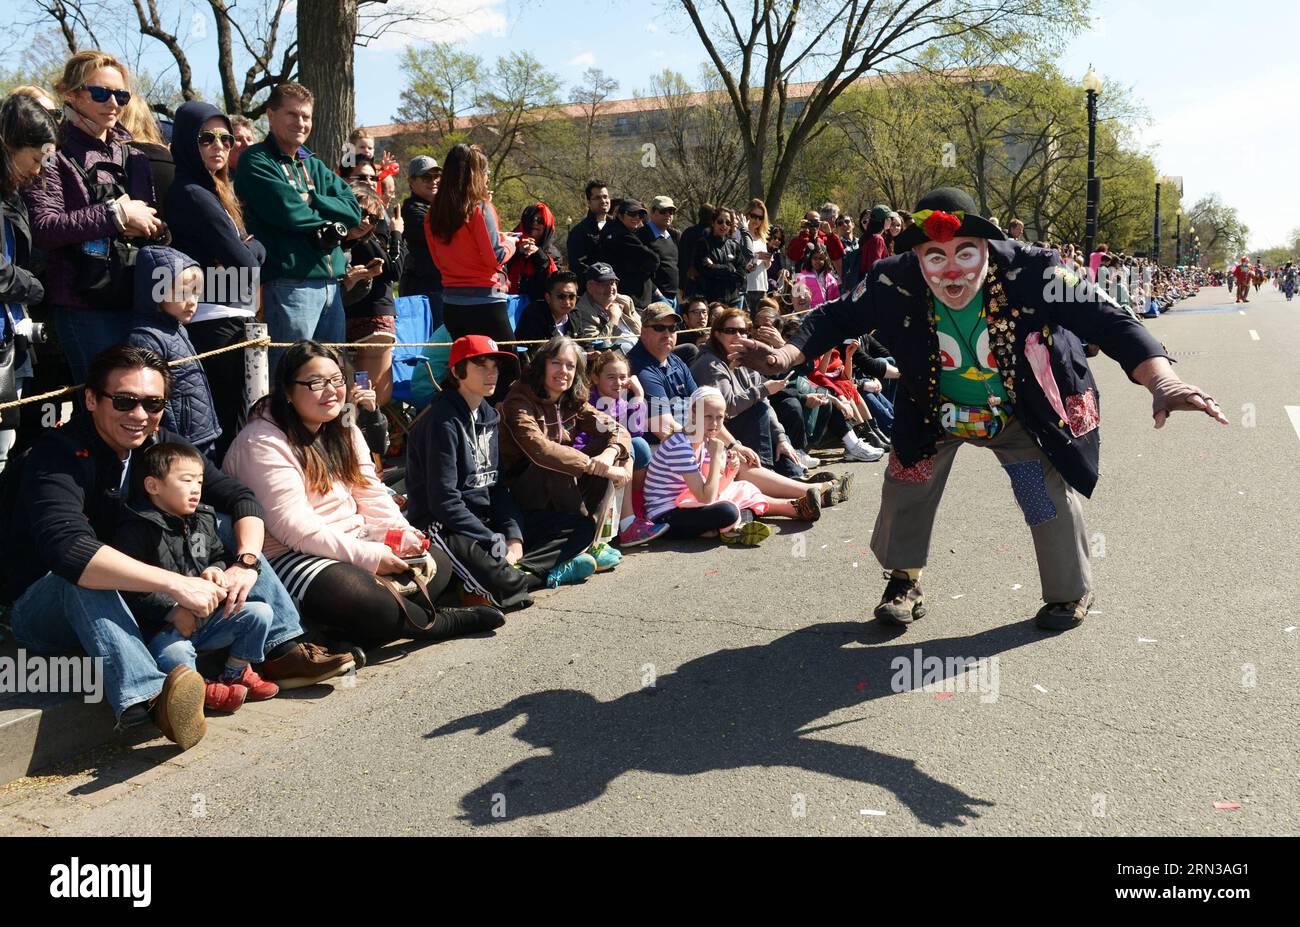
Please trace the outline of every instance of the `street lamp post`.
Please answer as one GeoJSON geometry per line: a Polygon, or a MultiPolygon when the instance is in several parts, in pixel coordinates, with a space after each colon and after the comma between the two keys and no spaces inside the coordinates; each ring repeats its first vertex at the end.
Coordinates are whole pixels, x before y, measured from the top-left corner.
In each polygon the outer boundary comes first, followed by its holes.
{"type": "Polygon", "coordinates": [[[1155,185],[1155,214],[1153,226],[1153,254],[1156,266],[1159,267],[1161,255],[1160,240],[1160,211],[1161,177],[1157,177],[1155,185]]]}
{"type": "Polygon", "coordinates": [[[1087,94],[1088,141],[1086,212],[1084,259],[1086,263],[1092,253],[1097,232],[1097,217],[1099,202],[1099,180],[1096,176],[1096,142],[1097,96],[1101,88],[1101,81],[1091,67],[1081,82],[1087,94]]]}
{"type": "Polygon", "coordinates": [[[1176,248],[1175,265],[1180,266],[1182,262],[1181,259],[1181,221],[1182,211],[1180,208],[1176,214],[1176,248]]]}

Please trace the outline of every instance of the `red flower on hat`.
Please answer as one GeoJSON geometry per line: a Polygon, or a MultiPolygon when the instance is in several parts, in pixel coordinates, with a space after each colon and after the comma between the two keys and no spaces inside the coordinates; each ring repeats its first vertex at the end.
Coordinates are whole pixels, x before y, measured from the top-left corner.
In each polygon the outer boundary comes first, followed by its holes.
{"type": "Polygon", "coordinates": [[[962,220],[956,216],[936,209],[924,220],[923,229],[929,239],[941,243],[950,241],[956,234],[962,224],[962,220]]]}

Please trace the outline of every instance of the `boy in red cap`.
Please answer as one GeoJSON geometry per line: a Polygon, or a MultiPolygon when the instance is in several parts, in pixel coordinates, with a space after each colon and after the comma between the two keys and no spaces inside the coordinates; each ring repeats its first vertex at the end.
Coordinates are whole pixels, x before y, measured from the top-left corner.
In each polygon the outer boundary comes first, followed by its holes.
{"type": "Polygon", "coordinates": [[[447,553],[468,594],[508,612],[532,605],[530,592],[543,586],[552,570],[586,551],[593,538],[593,521],[578,514],[522,513],[502,480],[499,464],[499,415],[489,402],[502,375],[513,377],[518,373],[518,359],[484,334],[459,337],[452,345],[448,373],[437,396],[407,436],[407,520],[425,530],[432,542],[447,553]]]}

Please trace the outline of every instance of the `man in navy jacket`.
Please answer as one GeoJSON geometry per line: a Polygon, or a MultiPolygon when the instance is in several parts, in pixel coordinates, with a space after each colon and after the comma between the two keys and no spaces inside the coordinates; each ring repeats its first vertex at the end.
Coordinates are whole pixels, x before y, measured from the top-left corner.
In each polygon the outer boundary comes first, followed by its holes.
{"type": "Polygon", "coordinates": [[[1093,596],[1080,494],[1090,496],[1098,478],[1100,399],[1083,347],[1092,343],[1120,363],[1130,378],[1151,390],[1156,428],[1174,411],[1197,410],[1228,424],[1214,399],[1175,376],[1163,346],[1101,290],[1063,269],[1057,252],[1009,242],[993,223],[979,216],[969,194],[943,187],[920,199],[911,226],[897,238],[898,255],[878,262],[852,292],[819,307],[780,350],[747,341],[737,350],[739,359],[772,376],[870,330],[893,351],[900,377],[890,459],[871,545],[889,580],[875,616],[903,626],[927,613],[919,584],[937,508],[957,448],[964,442],[992,449],[1007,473],[1035,543],[1045,604],[1036,617],[1039,628],[1061,631],[1081,624],[1093,596]]]}
{"type": "Polygon", "coordinates": [[[200,577],[181,576],[134,560],[108,545],[121,517],[123,501],[140,495],[142,479],[132,479],[132,457],[156,441],[183,442],[182,437],[158,428],[171,380],[166,361],[148,349],[119,345],[101,352],[91,361],[84,398],[88,411],[42,437],[6,476],[0,502],[0,558],[4,568],[4,599],[13,604],[12,626],[19,645],[41,654],[80,650],[103,661],[105,693],[123,729],[153,718],[165,735],[186,750],[203,737],[204,679],[185,666],[161,674],[119,592],[163,593],[196,615],[209,615],[222,606],[230,614],[250,599],[271,604],[275,616],[267,642],[268,658],[260,670],[263,677],[302,686],[346,672],[355,665],[351,655],[330,655],[313,645],[299,643],[302,632],[293,602],[260,553],[265,532],[261,508],[250,489],[206,462],[202,500],[233,520],[229,549],[235,554],[221,586],[200,577]]]}

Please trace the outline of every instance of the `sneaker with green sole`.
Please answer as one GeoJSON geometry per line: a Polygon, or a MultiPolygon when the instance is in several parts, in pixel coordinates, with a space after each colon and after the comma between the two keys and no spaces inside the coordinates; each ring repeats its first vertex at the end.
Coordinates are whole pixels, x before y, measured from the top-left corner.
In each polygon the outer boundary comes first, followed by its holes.
{"type": "Polygon", "coordinates": [[[611,571],[620,563],[623,558],[620,552],[608,544],[602,543],[589,548],[587,552],[596,562],[596,573],[602,573],[611,571]]]}
{"type": "Polygon", "coordinates": [[[720,532],[719,537],[726,544],[737,546],[757,546],[770,537],[772,530],[768,525],[756,520],[752,520],[745,523],[733,530],[720,532]]]}
{"type": "Polygon", "coordinates": [[[597,568],[596,560],[589,554],[582,553],[565,563],[552,569],[548,574],[546,581],[547,587],[554,589],[561,585],[575,584],[584,581],[596,572],[597,568]]]}

